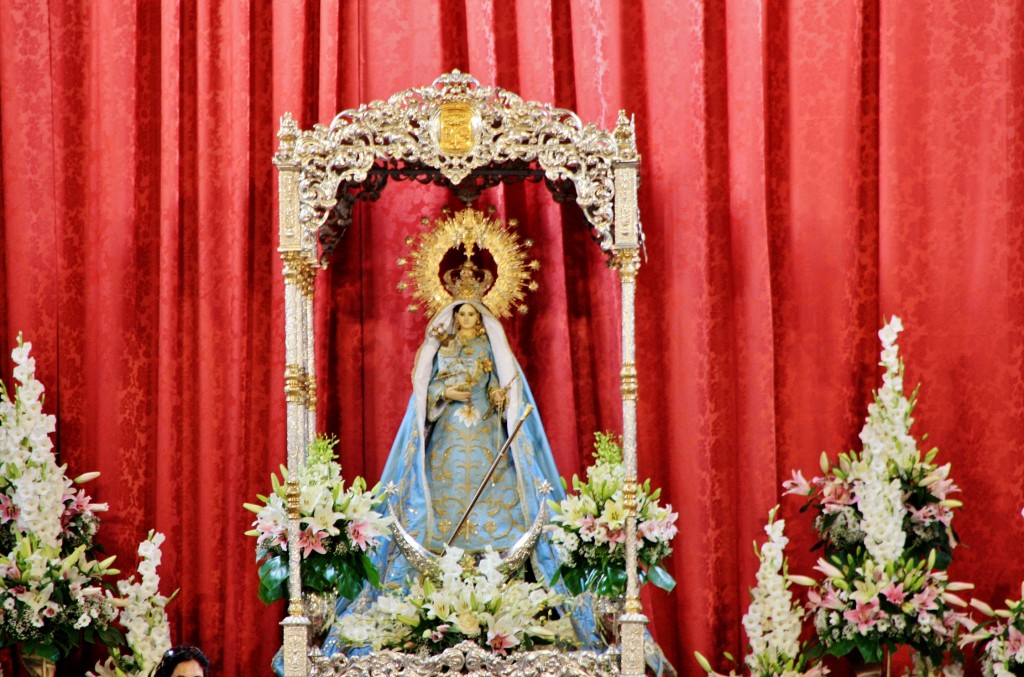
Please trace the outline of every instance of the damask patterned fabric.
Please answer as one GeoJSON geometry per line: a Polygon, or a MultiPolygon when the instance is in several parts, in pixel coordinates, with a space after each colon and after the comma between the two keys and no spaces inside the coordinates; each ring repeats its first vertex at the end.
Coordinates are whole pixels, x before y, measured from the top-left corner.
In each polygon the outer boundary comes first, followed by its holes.
{"type": "MultiPolygon", "coordinates": [[[[814,472],[819,454],[852,448],[879,374],[875,333],[885,316],[901,315],[908,384],[923,382],[914,430],[937,446],[964,494],[954,579],[976,581],[975,596],[999,603],[1024,579],[1016,544],[1024,538],[1024,311],[1024,5],[1015,0],[929,2],[724,0],[351,0],[183,0],[179,2],[8,0],[0,3],[0,374],[8,379],[16,332],[33,341],[48,412],[58,415],[58,448],[71,473],[100,469],[95,498],[112,503],[99,539],[130,570],[135,544],[153,527],[166,532],[163,584],[182,590],[170,609],[175,641],[202,645],[223,676],[261,674],[279,643],[282,606],[260,605],[246,502],[267,491],[269,474],[284,458],[282,287],[276,244],[276,178],[271,161],[280,114],[290,110],[303,126],[328,122],[340,110],[428,83],[453,67],[532,99],[576,110],[582,119],[610,129],[620,107],[635,116],[642,162],[641,213],[647,240],[637,295],[640,475],[653,477],[682,518],[670,569],[680,584],[673,594],[645,594],[652,630],[676,667],[695,675],[690,652],[742,651],[740,620],[757,564],[749,549],[791,469],[814,472]]],[[[392,182],[376,202],[357,205],[355,223],[317,286],[320,414],[323,429],[339,433],[345,474],[379,477],[410,387],[406,371],[422,333],[396,289],[405,237],[451,200],[440,188],[392,182]]],[[[561,473],[581,472],[595,431],[620,426],[618,283],[573,205],[554,204],[542,186],[524,183],[491,190],[480,202],[520,221],[542,265],[529,313],[514,319],[506,331],[536,396],[561,473]]],[[[810,572],[812,531],[793,500],[782,500],[795,573],[810,572]]]]}

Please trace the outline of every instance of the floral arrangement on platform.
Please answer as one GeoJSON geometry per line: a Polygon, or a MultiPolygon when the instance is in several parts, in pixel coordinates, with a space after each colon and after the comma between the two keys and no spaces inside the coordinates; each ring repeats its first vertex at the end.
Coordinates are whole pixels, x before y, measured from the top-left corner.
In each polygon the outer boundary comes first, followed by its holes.
{"type": "Polygon", "coordinates": [[[995,610],[980,600],[972,600],[971,605],[992,619],[980,623],[971,634],[964,636],[961,641],[961,647],[976,642],[981,648],[981,662],[982,672],[985,677],[1007,677],[1024,675],[1024,583],[1021,587],[1022,599],[1006,601],[1007,608],[995,610]]]}
{"type": "Polygon", "coordinates": [[[961,640],[961,647],[973,644],[979,645],[982,672],[985,677],[1007,677],[1024,675],[1024,583],[1021,584],[1021,599],[1004,601],[1007,608],[996,610],[981,600],[972,599],[970,604],[990,618],[978,624],[969,635],[964,636],[961,640]]]}
{"type": "Polygon", "coordinates": [[[546,589],[540,584],[517,580],[507,581],[500,570],[501,556],[489,548],[477,564],[458,547],[448,547],[438,561],[440,570],[439,581],[425,577],[411,583],[408,594],[381,594],[365,612],[350,614],[340,619],[338,631],[342,641],[353,646],[372,646],[373,650],[388,649],[436,653],[467,640],[503,655],[515,650],[527,650],[540,645],[569,644],[576,638],[568,616],[557,618],[554,609],[565,601],[562,596],[546,589]]]}
{"type": "Polygon", "coordinates": [[[974,622],[961,609],[967,605],[954,592],[972,588],[972,584],[949,581],[945,571],[935,569],[932,557],[923,561],[905,557],[879,567],[870,557],[857,552],[847,562],[835,557],[819,560],[817,568],[827,576],[820,588],[809,592],[809,600],[815,615],[815,628],[826,653],[842,656],[856,649],[866,662],[881,662],[886,651],[892,652],[900,645],[910,645],[931,669],[943,665],[947,657],[959,662],[963,660],[957,643],[961,630],[973,628],[974,622]]]}
{"type": "MultiPolygon", "coordinates": [[[[791,583],[813,587],[817,582],[807,577],[791,575],[788,571],[788,561],[783,554],[789,539],[784,535],[785,521],[775,519],[778,505],[770,511],[765,531],[769,539],[760,549],[754,544],[755,551],[760,561],[756,586],[750,590],[751,604],[742,621],[749,643],[749,651],[744,661],[751,674],[760,677],[787,676],[822,677],[829,672],[823,664],[814,664],[806,647],[800,639],[804,614],[802,606],[794,600],[790,587],[791,583]]],[[[724,677],[719,673],[715,672],[706,658],[698,652],[694,652],[697,660],[709,676],[724,677]]],[[[726,659],[733,660],[727,653],[726,659]]]]}
{"type": "Polygon", "coordinates": [[[904,366],[895,341],[903,327],[898,316],[879,331],[882,344],[883,387],[876,392],[860,437],[864,450],[840,455],[835,466],[822,454],[823,475],[807,482],[799,471],[784,485],[786,492],[808,496],[808,506],[818,511],[814,522],[825,551],[816,568],[826,576],[820,587],[808,592],[816,630],[824,652],[840,657],[856,650],[867,663],[881,661],[884,653],[909,644],[930,666],[939,666],[947,656],[962,661],[956,641],[961,628],[972,626],[969,617],[959,609],[967,604],[954,593],[974,586],[949,581],[945,571],[958,540],[950,522],[960,502],[947,497],[958,489],[949,476],[950,465],[936,466],[937,448],[922,456],[910,431],[917,390],[907,399],[903,388],[904,366]]]}
{"type": "MultiPolygon", "coordinates": [[[[364,479],[357,476],[346,490],[340,466],[335,460],[336,437],[318,436],[308,448],[306,464],[299,471],[301,526],[299,545],[302,549],[302,587],[304,592],[328,593],[334,592],[353,600],[367,581],[376,587],[379,583],[378,573],[367,553],[379,544],[378,538],[386,534],[390,520],[376,510],[385,498],[379,487],[368,490],[364,479]]],[[[286,505],[286,485],[272,473],[272,494],[258,497],[262,504],[245,504],[257,517],[247,534],[257,538],[256,551],[260,580],[259,597],[268,604],[287,595],[288,563],[288,517],[286,505]]],[[[281,466],[282,477],[287,477],[287,467],[281,466]]]]}
{"type": "MultiPolygon", "coordinates": [[[[572,479],[574,493],[559,502],[549,501],[553,524],[548,527],[554,547],[561,561],[555,580],[561,578],[569,591],[576,595],[589,591],[603,597],[621,597],[625,592],[626,582],[625,559],[625,528],[626,516],[623,487],[625,473],[620,439],[610,434],[597,432],[595,436],[595,463],[586,469],[587,482],[574,475],[572,479]]],[[[672,553],[671,542],[678,530],[675,523],[679,515],[668,506],[659,505],[660,489],[651,490],[649,479],[637,487],[637,553],[641,583],[648,581],[667,591],[671,591],[676,582],[660,563],[672,553]]]]}
{"type": "Polygon", "coordinates": [[[141,559],[138,569],[139,581],[133,576],[117,582],[117,587],[122,599],[118,622],[126,631],[127,651],[122,652],[118,646],[111,649],[109,657],[102,663],[98,663],[92,672],[87,673],[88,677],[123,677],[149,675],[154,671],[163,656],[171,647],[170,633],[165,608],[174,596],[167,597],[159,592],[160,577],[157,572],[162,556],[160,547],[164,540],[164,535],[150,531],[149,536],[138,546],[138,554],[141,559]]]}
{"type": "Polygon", "coordinates": [[[50,435],[55,431],[55,417],[42,413],[44,387],[35,377],[35,359],[30,355],[31,345],[18,336],[18,346],[12,352],[16,385],[14,398],[0,381],[0,646],[20,645],[22,652],[55,662],[83,641],[115,646],[124,641],[116,626],[117,604],[104,577],[120,573],[111,567],[114,557],[97,562],[92,556],[99,520],[96,514],[108,506],[91,502],[89,495],[73,486],[94,479],[99,473],[84,474],[72,481],[55,461],[50,435]]]}

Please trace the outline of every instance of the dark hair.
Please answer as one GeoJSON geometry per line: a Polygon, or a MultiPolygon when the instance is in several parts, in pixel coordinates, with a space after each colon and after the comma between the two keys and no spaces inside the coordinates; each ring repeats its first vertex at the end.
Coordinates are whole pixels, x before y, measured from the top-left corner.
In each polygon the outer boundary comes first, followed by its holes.
{"type": "Polygon", "coordinates": [[[204,677],[206,676],[209,666],[209,661],[202,651],[195,646],[185,645],[179,645],[166,652],[154,673],[152,677],[171,677],[176,667],[180,664],[192,661],[197,662],[203,669],[204,677]]]}

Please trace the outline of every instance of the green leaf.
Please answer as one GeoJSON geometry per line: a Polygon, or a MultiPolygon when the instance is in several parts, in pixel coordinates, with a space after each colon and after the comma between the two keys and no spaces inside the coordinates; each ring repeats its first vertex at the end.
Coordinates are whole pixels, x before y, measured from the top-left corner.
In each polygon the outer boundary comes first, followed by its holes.
{"type": "Polygon", "coordinates": [[[873,663],[880,662],[883,656],[882,647],[877,640],[870,640],[861,636],[858,636],[853,640],[865,663],[873,663]]]}
{"type": "Polygon", "coordinates": [[[594,588],[595,593],[601,596],[610,597],[616,597],[621,596],[624,592],[626,585],[627,576],[625,570],[614,568],[610,568],[601,575],[594,588]]]}
{"type": "Polygon", "coordinates": [[[935,563],[935,569],[940,570],[946,570],[952,561],[952,556],[950,553],[943,550],[936,550],[935,563]]]}
{"type": "Polygon", "coordinates": [[[359,558],[365,577],[374,588],[380,588],[380,581],[379,574],[371,559],[367,556],[365,552],[360,552],[359,558]]]}
{"type": "Polygon", "coordinates": [[[259,590],[259,597],[266,605],[284,597],[288,576],[288,569],[287,562],[280,556],[271,556],[259,568],[260,585],[259,590]]]}
{"type": "Polygon", "coordinates": [[[335,585],[341,574],[342,569],[349,567],[344,567],[341,569],[335,566],[333,562],[327,562],[327,564],[323,567],[322,574],[325,589],[335,585]]]}
{"type": "Polygon", "coordinates": [[[567,568],[565,564],[561,564],[552,579],[550,584],[554,585],[558,580],[560,576],[563,581],[568,591],[574,595],[581,595],[585,587],[583,576],[579,570],[572,568],[567,568]]]}
{"type": "Polygon", "coordinates": [[[258,595],[261,601],[268,605],[278,600],[282,599],[285,595],[285,585],[275,586],[267,586],[261,583],[258,590],[258,595]]]}
{"type": "Polygon", "coordinates": [[[656,586],[670,593],[674,589],[676,582],[669,572],[660,565],[655,565],[648,568],[646,574],[648,580],[656,586]]]}
{"type": "Polygon", "coordinates": [[[104,628],[96,632],[102,644],[107,647],[121,646],[125,645],[125,638],[121,631],[115,627],[109,625],[104,628]]]}
{"type": "Polygon", "coordinates": [[[841,640],[828,647],[826,654],[841,657],[847,655],[857,647],[852,640],[845,639],[847,640],[841,640]]]}
{"type": "Polygon", "coordinates": [[[319,592],[335,588],[338,583],[339,572],[334,566],[332,562],[324,558],[317,557],[305,561],[302,568],[302,587],[319,592]]]}
{"type": "Polygon", "coordinates": [[[350,600],[356,599],[363,587],[363,577],[359,575],[353,567],[342,567],[338,571],[336,586],[339,595],[350,600]]]}
{"type": "Polygon", "coordinates": [[[52,644],[46,644],[27,641],[23,643],[23,653],[34,655],[53,662],[57,662],[60,657],[60,651],[52,644]]]}

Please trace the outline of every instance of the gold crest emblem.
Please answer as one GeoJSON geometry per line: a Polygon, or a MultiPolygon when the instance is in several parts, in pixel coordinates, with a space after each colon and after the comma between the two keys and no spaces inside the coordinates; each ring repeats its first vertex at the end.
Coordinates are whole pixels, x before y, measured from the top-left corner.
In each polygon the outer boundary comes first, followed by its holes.
{"type": "Polygon", "coordinates": [[[449,101],[441,104],[436,119],[436,138],[440,151],[446,154],[466,154],[475,147],[474,122],[477,116],[471,104],[467,102],[455,102],[449,101]]]}

